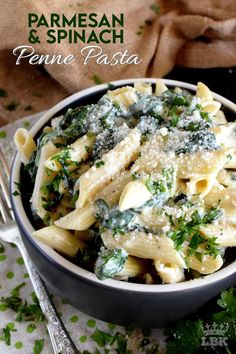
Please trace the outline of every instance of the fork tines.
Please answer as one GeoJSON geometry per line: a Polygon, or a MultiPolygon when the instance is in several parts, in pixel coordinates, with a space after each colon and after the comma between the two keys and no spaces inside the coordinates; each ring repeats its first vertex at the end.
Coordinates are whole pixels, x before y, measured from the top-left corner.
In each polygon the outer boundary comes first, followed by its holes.
{"type": "Polygon", "coordinates": [[[3,222],[6,223],[9,219],[14,219],[14,215],[13,214],[10,200],[9,183],[10,174],[10,170],[9,168],[3,152],[0,147],[0,160],[1,164],[0,173],[0,188],[1,186],[0,193],[0,212],[2,216],[3,222]]]}

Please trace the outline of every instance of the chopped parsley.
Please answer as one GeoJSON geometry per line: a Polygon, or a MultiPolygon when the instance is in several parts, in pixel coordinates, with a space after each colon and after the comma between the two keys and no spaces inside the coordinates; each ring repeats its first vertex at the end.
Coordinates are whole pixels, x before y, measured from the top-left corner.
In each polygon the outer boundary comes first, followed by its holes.
{"type": "Polygon", "coordinates": [[[23,282],[17,286],[16,287],[12,289],[11,294],[11,296],[15,298],[18,297],[19,297],[19,293],[21,288],[27,284],[24,282],[23,282]]]}
{"type": "MultiPolygon", "coordinates": [[[[106,349],[106,347],[111,347],[112,345],[114,349],[117,354],[132,354],[132,352],[128,349],[128,345],[127,336],[125,333],[117,332],[113,335],[101,330],[97,328],[94,332],[91,337],[96,343],[99,347],[105,347],[104,353],[109,353],[109,349],[106,349]]],[[[98,351],[94,353],[101,353],[98,351]]],[[[91,353],[87,353],[85,354],[89,354],[91,353]]]]}
{"type": "Polygon", "coordinates": [[[113,90],[115,87],[116,86],[111,83],[108,83],[107,86],[108,90],[113,90]]]}
{"type": "Polygon", "coordinates": [[[92,77],[92,79],[94,82],[94,83],[98,85],[103,83],[102,79],[97,75],[95,73],[92,77]]]}
{"type": "Polygon", "coordinates": [[[14,323],[8,323],[5,328],[0,329],[0,340],[5,342],[6,345],[10,346],[11,344],[11,332],[16,331],[17,331],[14,327],[14,323]]]}
{"type": "Polygon", "coordinates": [[[23,126],[26,128],[29,128],[31,124],[31,122],[27,120],[23,122],[23,126]]]}
{"type": "Polygon", "coordinates": [[[5,106],[5,108],[9,111],[13,111],[17,109],[20,104],[18,101],[11,101],[10,103],[5,106]]]}
{"type": "Polygon", "coordinates": [[[176,113],[176,109],[172,109],[171,116],[171,121],[170,125],[173,127],[176,127],[180,119],[180,116],[176,113]]]}
{"type": "Polygon", "coordinates": [[[62,195],[59,191],[59,186],[62,179],[62,175],[61,174],[57,174],[53,179],[54,180],[45,183],[41,188],[42,194],[43,192],[42,198],[41,196],[43,202],[42,207],[47,211],[51,211],[60,201],[62,197],[62,195]]]}
{"type": "Polygon", "coordinates": [[[151,178],[151,176],[149,176],[146,182],[146,186],[150,193],[154,194],[153,195],[162,193],[166,192],[166,189],[162,181],[158,180],[159,181],[153,181],[151,178]]]}
{"type": "Polygon", "coordinates": [[[204,337],[203,324],[203,320],[198,319],[194,321],[187,320],[183,321],[177,321],[175,325],[165,330],[165,334],[167,335],[167,349],[166,354],[192,354],[197,353],[197,351],[201,349],[202,339],[204,337]]]}
{"type": "Polygon", "coordinates": [[[44,316],[40,307],[39,304],[38,300],[35,294],[33,292],[32,297],[33,302],[32,304],[28,304],[26,300],[21,299],[18,295],[19,295],[18,291],[23,285],[23,283],[16,288],[12,290],[12,295],[8,297],[2,297],[0,298],[0,302],[6,306],[7,308],[12,309],[15,313],[16,311],[16,319],[14,319],[18,322],[30,321],[35,322],[43,321],[44,320],[44,316]]]}
{"type": "Polygon", "coordinates": [[[189,98],[185,95],[179,94],[175,94],[172,99],[172,103],[171,101],[172,106],[188,106],[189,104],[189,98]]]}
{"type": "Polygon", "coordinates": [[[134,173],[131,174],[131,176],[133,180],[137,180],[138,178],[138,174],[134,172],[134,173]]]}
{"type": "Polygon", "coordinates": [[[218,321],[228,321],[232,322],[236,321],[236,288],[232,287],[231,289],[225,290],[221,293],[221,297],[218,299],[217,304],[221,307],[221,311],[214,314],[214,319],[218,321]]]}
{"type": "Polygon", "coordinates": [[[101,121],[103,128],[110,128],[110,124],[111,124],[109,117],[110,119],[110,112],[107,112],[101,119],[101,121]]]}
{"type": "Polygon", "coordinates": [[[95,166],[96,168],[100,168],[101,166],[105,165],[105,162],[102,160],[101,160],[97,162],[96,161],[95,166]]]}
{"type": "Polygon", "coordinates": [[[171,166],[171,168],[163,168],[162,173],[159,179],[155,180],[152,179],[150,175],[146,181],[146,186],[149,191],[153,196],[153,199],[150,200],[145,203],[146,206],[163,205],[166,200],[170,197],[170,193],[173,185],[174,170],[171,166]]]}
{"type": "Polygon", "coordinates": [[[174,229],[168,232],[167,234],[174,242],[176,251],[179,251],[185,241],[188,241],[188,247],[187,256],[199,254],[198,249],[201,244],[204,250],[204,254],[208,254],[215,257],[220,253],[218,246],[216,237],[207,238],[203,237],[200,231],[200,226],[211,223],[222,215],[222,212],[215,207],[213,207],[203,215],[199,214],[198,210],[194,211],[191,217],[190,221],[186,221],[184,216],[177,217],[175,224],[172,217],[170,223],[174,229]]]}
{"type": "Polygon", "coordinates": [[[152,3],[154,4],[150,5],[150,9],[156,13],[157,14],[159,14],[160,10],[160,5],[156,3],[152,3]]]}
{"type": "Polygon", "coordinates": [[[20,183],[14,181],[14,185],[15,184],[17,188],[12,194],[14,196],[19,196],[21,194],[20,191],[20,187],[21,189],[20,183]]]}
{"type": "Polygon", "coordinates": [[[74,209],[75,207],[76,201],[78,200],[79,194],[79,190],[77,190],[73,195],[71,200],[71,204],[74,209]]]}
{"type": "Polygon", "coordinates": [[[96,343],[99,347],[104,347],[109,343],[112,341],[113,337],[112,335],[97,328],[94,333],[93,333],[91,337],[96,343]]]}

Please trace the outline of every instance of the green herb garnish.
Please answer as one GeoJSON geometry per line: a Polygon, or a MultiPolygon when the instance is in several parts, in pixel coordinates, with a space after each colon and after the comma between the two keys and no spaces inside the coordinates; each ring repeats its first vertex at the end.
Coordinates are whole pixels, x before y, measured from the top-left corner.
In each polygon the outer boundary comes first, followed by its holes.
{"type": "Polygon", "coordinates": [[[47,211],[51,211],[60,201],[62,197],[62,195],[59,191],[59,188],[62,177],[61,172],[54,177],[52,181],[48,182],[45,183],[41,188],[43,195],[41,198],[42,198],[43,204],[42,203],[43,208],[47,211]]]}
{"type": "Polygon", "coordinates": [[[138,174],[134,172],[134,173],[131,174],[131,176],[133,180],[137,180],[138,178],[138,174]]]}
{"type": "Polygon", "coordinates": [[[12,101],[4,107],[6,108],[6,109],[10,111],[13,111],[17,109],[20,104],[18,101],[12,101]]]}
{"type": "Polygon", "coordinates": [[[18,297],[19,297],[19,292],[22,287],[26,285],[26,284],[27,283],[23,282],[17,286],[14,288],[13,288],[11,292],[11,296],[15,298],[18,297]]]}
{"type": "Polygon", "coordinates": [[[146,186],[150,193],[154,194],[153,195],[162,193],[166,192],[166,189],[162,181],[158,180],[159,181],[155,181],[151,180],[151,176],[149,176],[146,182],[146,186]]]}
{"type": "Polygon", "coordinates": [[[76,201],[78,200],[79,194],[79,190],[77,190],[73,195],[72,199],[71,200],[71,204],[74,209],[75,207],[76,201]]]}
{"type": "Polygon", "coordinates": [[[20,183],[14,181],[15,186],[16,184],[17,190],[16,190],[11,194],[14,196],[19,196],[21,194],[20,191],[21,186],[20,183]]]}
{"type": "Polygon", "coordinates": [[[151,5],[150,8],[150,9],[156,13],[157,14],[159,14],[160,10],[160,5],[159,5],[156,3],[155,3],[151,5]]]}
{"type": "Polygon", "coordinates": [[[100,168],[101,166],[105,165],[105,162],[102,160],[101,160],[97,162],[96,161],[95,166],[96,168],[100,168]]]}
{"type": "Polygon", "coordinates": [[[111,90],[115,88],[115,85],[111,84],[113,83],[108,83],[107,86],[108,90],[111,90]]]}
{"type": "Polygon", "coordinates": [[[198,211],[194,211],[191,217],[191,221],[186,222],[185,217],[182,216],[178,218],[175,225],[173,219],[171,219],[171,224],[173,228],[174,225],[174,230],[168,232],[168,236],[171,237],[174,242],[176,250],[180,250],[184,242],[189,241],[187,255],[190,256],[197,253],[199,245],[203,246],[205,254],[209,254],[215,257],[220,253],[217,242],[216,243],[217,238],[213,237],[207,239],[203,237],[200,231],[200,226],[211,223],[215,220],[222,215],[222,212],[215,207],[213,207],[203,215],[200,215],[198,211]]]}
{"type": "Polygon", "coordinates": [[[98,85],[103,83],[102,79],[97,75],[95,73],[92,77],[92,79],[94,82],[94,83],[98,85]]]}
{"type": "Polygon", "coordinates": [[[33,303],[32,304],[28,304],[26,300],[21,299],[20,297],[14,295],[18,295],[17,290],[18,292],[19,288],[23,286],[23,282],[21,285],[16,288],[15,287],[15,292],[13,292],[13,296],[6,297],[2,297],[0,298],[0,302],[6,306],[7,308],[12,309],[15,313],[16,311],[16,321],[20,322],[27,321],[35,321],[33,322],[43,321],[44,317],[37,298],[34,293],[32,296],[33,303]]]}
{"type": "Polygon", "coordinates": [[[10,346],[11,344],[11,332],[16,331],[17,331],[14,327],[14,323],[8,323],[5,328],[0,329],[0,340],[4,341],[6,345],[10,346]]]}

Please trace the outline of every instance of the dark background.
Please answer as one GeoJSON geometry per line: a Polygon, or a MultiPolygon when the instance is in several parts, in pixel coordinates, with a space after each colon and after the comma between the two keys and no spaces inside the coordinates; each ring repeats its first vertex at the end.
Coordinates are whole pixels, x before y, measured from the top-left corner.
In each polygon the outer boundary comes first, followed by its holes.
{"type": "Polygon", "coordinates": [[[165,76],[165,78],[188,82],[196,85],[198,81],[200,81],[207,85],[211,91],[213,91],[236,103],[236,94],[235,90],[236,78],[236,67],[230,68],[199,69],[185,68],[176,66],[169,74],[165,76]]]}

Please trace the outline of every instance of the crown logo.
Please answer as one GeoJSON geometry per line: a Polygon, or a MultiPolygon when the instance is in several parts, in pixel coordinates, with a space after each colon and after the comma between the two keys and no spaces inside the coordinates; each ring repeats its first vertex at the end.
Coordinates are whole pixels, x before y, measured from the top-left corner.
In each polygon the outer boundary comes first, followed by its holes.
{"type": "Polygon", "coordinates": [[[225,335],[229,327],[229,324],[227,323],[218,324],[214,322],[211,324],[206,324],[204,330],[205,337],[206,336],[219,336],[221,337],[225,335]]]}

